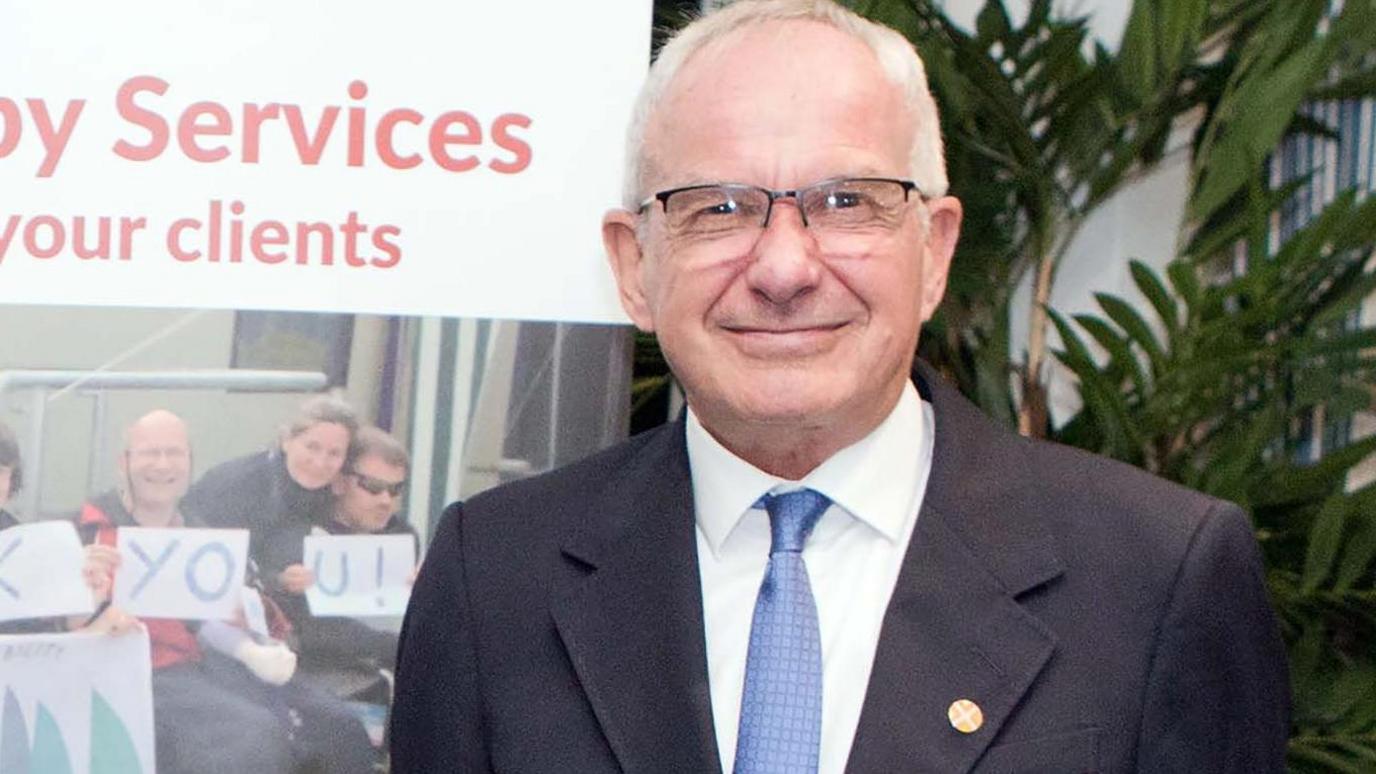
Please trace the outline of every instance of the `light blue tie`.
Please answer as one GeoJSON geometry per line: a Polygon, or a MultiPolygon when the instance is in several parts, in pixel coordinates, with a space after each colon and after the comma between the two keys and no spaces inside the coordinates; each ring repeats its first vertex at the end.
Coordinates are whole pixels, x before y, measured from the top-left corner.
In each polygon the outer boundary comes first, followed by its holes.
{"type": "Polygon", "coordinates": [[[816,608],[801,551],[811,531],[830,502],[823,494],[807,489],[776,495],[765,495],[755,506],[767,509],[771,525],[770,557],[754,611],[747,658],[734,774],[814,774],[818,769],[822,708],[822,666],[820,636],[816,608]]]}

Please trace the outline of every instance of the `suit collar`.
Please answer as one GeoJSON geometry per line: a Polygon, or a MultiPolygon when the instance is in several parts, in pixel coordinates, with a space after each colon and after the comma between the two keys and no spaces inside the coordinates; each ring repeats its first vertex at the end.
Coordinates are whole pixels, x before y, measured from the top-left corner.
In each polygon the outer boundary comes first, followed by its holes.
{"type": "Polygon", "coordinates": [[[932,511],[950,527],[968,547],[974,559],[987,567],[1007,594],[1014,597],[1060,575],[1064,568],[1048,535],[1035,520],[1019,517],[1033,507],[1041,488],[1027,467],[1032,454],[1032,442],[993,426],[988,418],[924,363],[918,361],[914,379],[920,393],[932,403],[936,422],[932,472],[924,499],[923,512],[932,511]]]}
{"type": "Polygon", "coordinates": [[[933,467],[918,522],[883,625],[865,701],[847,769],[851,772],[923,771],[964,772],[973,767],[1050,658],[1056,644],[1054,636],[1016,601],[1018,596],[1057,577],[1064,569],[1048,536],[1025,515],[1036,505],[1027,502],[1026,442],[1003,435],[929,369],[920,364],[917,376],[918,388],[932,403],[936,419],[933,467]],[[983,726],[968,735],[955,729],[947,717],[949,706],[960,698],[973,701],[983,710],[983,726]]]}
{"type": "Polygon", "coordinates": [[[562,542],[568,577],[560,582],[551,603],[555,623],[596,716],[623,771],[708,771],[719,767],[711,713],[691,489],[681,422],[656,431],[623,473],[601,490],[607,494],[588,504],[589,517],[580,521],[562,542]]]}

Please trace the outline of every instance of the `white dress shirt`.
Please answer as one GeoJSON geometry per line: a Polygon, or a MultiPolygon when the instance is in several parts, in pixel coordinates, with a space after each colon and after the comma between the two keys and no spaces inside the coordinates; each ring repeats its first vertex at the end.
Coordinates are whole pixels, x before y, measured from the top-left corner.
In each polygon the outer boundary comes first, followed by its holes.
{"type": "Polygon", "coordinates": [[[931,465],[933,413],[909,382],[891,414],[869,435],[832,456],[800,481],[787,481],[763,472],[721,446],[689,410],[686,433],[696,514],[698,555],[704,605],[704,623],[713,717],[723,771],[730,772],[734,763],[749,637],[755,603],[767,564],[771,538],[767,513],[751,506],[765,493],[809,487],[827,496],[833,503],[820,519],[802,551],[817,608],[823,664],[823,702],[819,774],[840,774],[844,769],[857,727],[884,617],[916,521],[931,465]]]}

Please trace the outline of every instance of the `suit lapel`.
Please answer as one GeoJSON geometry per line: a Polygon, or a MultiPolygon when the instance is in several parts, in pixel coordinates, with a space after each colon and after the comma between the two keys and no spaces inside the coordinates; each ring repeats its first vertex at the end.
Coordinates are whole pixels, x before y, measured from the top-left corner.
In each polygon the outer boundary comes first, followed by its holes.
{"type": "Polygon", "coordinates": [[[915,530],[886,614],[859,724],[846,771],[854,773],[905,771],[962,772],[970,770],[1006,721],[1055,649],[1055,638],[1015,600],[1018,595],[1058,577],[1063,569],[1046,536],[1018,515],[1017,487],[1001,487],[993,477],[1015,478],[1020,458],[1015,442],[999,438],[978,412],[923,368],[918,384],[933,405],[937,426],[932,470],[915,530]],[[956,730],[948,718],[949,705],[962,698],[975,702],[983,712],[983,724],[971,734],[956,730]]]}
{"type": "Polygon", "coordinates": [[[603,499],[589,504],[589,519],[563,542],[567,577],[551,602],[553,616],[576,673],[623,771],[715,771],[719,764],[711,716],[693,505],[681,423],[660,431],[603,499]]]}

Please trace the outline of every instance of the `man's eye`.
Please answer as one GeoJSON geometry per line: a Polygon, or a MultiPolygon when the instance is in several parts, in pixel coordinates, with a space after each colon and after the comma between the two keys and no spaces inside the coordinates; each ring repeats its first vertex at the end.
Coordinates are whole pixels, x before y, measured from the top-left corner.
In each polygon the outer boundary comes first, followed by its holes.
{"type": "Polygon", "coordinates": [[[845,209],[868,206],[869,202],[868,198],[864,193],[849,191],[837,191],[829,194],[826,199],[826,206],[830,209],[845,209]]]}
{"type": "Polygon", "coordinates": [[[720,201],[704,203],[698,207],[695,213],[696,216],[714,216],[731,215],[735,214],[739,211],[740,207],[738,202],[730,199],[720,201]]]}

